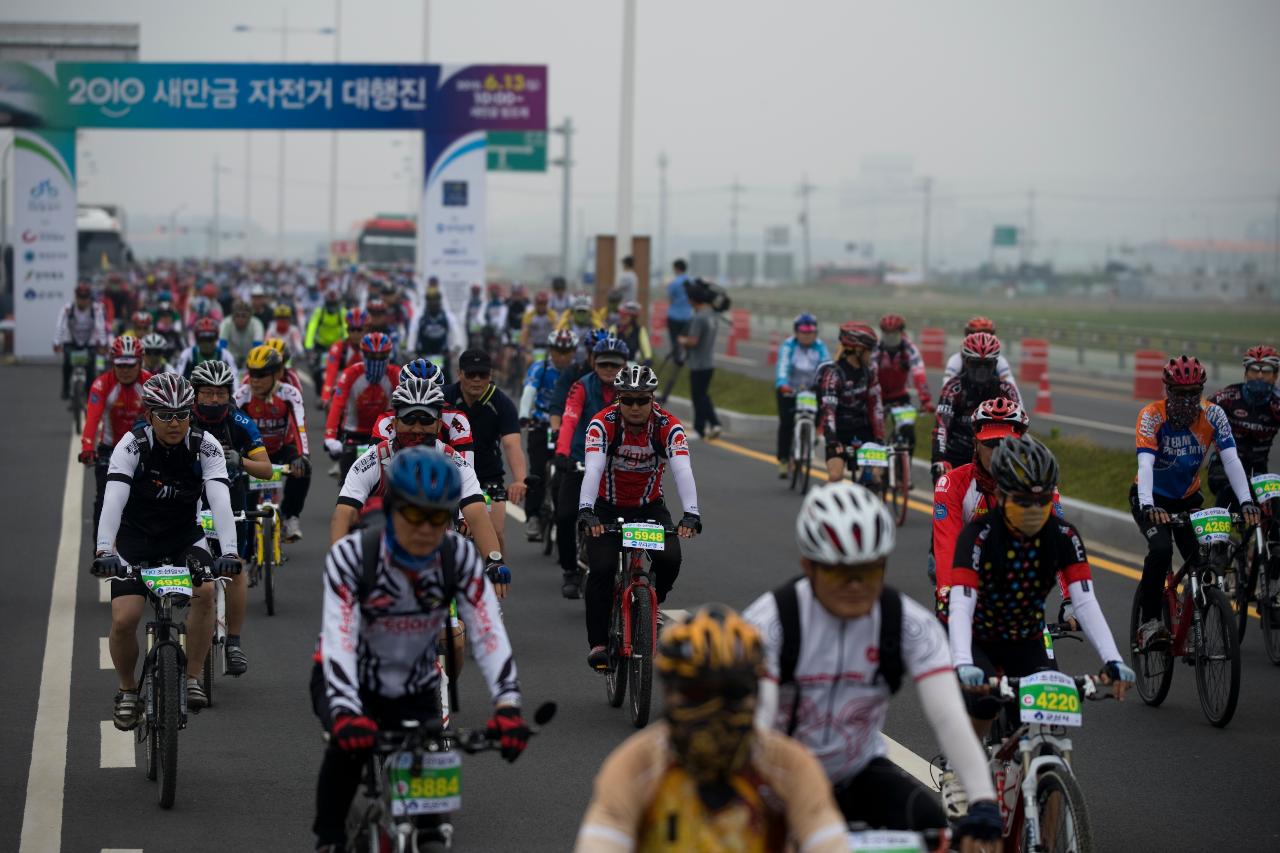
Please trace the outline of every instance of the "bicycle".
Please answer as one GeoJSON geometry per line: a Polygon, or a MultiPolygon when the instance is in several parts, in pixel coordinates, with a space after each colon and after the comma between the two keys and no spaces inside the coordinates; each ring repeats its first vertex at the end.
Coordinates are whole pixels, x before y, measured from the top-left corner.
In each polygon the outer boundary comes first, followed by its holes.
{"type": "Polygon", "coordinates": [[[887,475],[886,492],[897,526],[901,527],[905,523],[911,487],[911,461],[915,443],[915,427],[917,412],[913,405],[894,406],[889,411],[893,427],[887,475]]]}
{"type": "Polygon", "coordinates": [[[811,390],[800,390],[795,395],[795,409],[792,442],[792,472],[790,488],[794,490],[800,484],[800,494],[806,494],[810,483],[813,450],[816,442],[816,420],[818,408],[817,393],[811,390]]]}
{"type": "Polygon", "coordinates": [[[249,587],[262,585],[267,614],[272,617],[275,613],[275,596],[276,570],[284,561],[281,545],[281,517],[277,500],[283,487],[283,480],[291,466],[282,464],[272,464],[273,476],[269,479],[260,479],[249,475],[248,491],[261,493],[257,510],[250,510],[245,513],[245,517],[253,520],[254,539],[253,560],[249,567],[249,587]]]}
{"type": "Polygon", "coordinates": [[[77,434],[83,430],[83,419],[85,411],[88,391],[88,366],[93,355],[88,347],[74,347],[68,343],[68,356],[71,366],[70,396],[68,407],[73,417],[74,429],[77,434]]]}
{"type": "Polygon", "coordinates": [[[178,732],[186,727],[188,719],[186,682],[185,625],[174,620],[174,611],[190,604],[194,586],[215,580],[213,573],[190,558],[185,566],[175,566],[167,562],[122,565],[111,580],[140,579],[148,590],[147,598],[154,610],[155,618],[146,625],[146,644],[139,695],[144,705],[143,718],[135,730],[137,742],[144,746],[144,772],[148,780],[159,780],[158,801],[161,808],[170,809],[175,801],[178,763],[178,732]]]}
{"type": "Polygon", "coordinates": [[[622,540],[614,582],[608,645],[609,665],[605,672],[607,696],[611,707],[621,707],[626,695],[628,680],[631,684],[630,718],[635,729],[647,725],[650,714],[653,670],[658,622],[658,604],[652,576],[644,560],[646,552],[665,550],[665,536],[676,533],[676,528],[663,525],[651,519],[644,522],[627,522],[620,518],[616,522],[603,525],[605,533],[620,533],[622,540]]]}
{"type": "Polygon", "coordinates": [[[1269,501],[1280,493],[1280,475],[1268,474],[1253,475],[1250,482],[1255,498],[1264,509],[1262,521],[1252,532],[1252,548],[1245,547],[1243,542],[1235,552],[1234,573],[1228,572],[1228,584],[1237,621],[1239,642],[1243,642],[1250,615],[1249,606],[1252,601],[1257,604],[1255,614],[1260,620],[1265,650],[1270,661],[1280,666],[1280,529],[1266,508],[1269,501]]]}
{"type": "MultiPolygon", "coordinates": [[[[203,665],[201,679],[207,699],[207,707],[213,707],[213,694],[216,675],[227,676],[226,649],[227,623],[224,585],[231,579],[219,577],[215,579],[215,619],[213,639],[203,665]]],[[[211,510],[200,510],[200,522],[209,545],[210,554],[221,553],[211,510]]],[[[271,515],[270,511],[247,510],[233,514],[234,521],[238,524],[250,519],[266,518],[271,515]]]]}
{"type": "Polygon", "coordinates": [[[1219,585],[1222,571],[1231,559],[1231,527],[1241,522],[1241,516],[1218,507],[1170,516],[1172,527],[1193,526],[1198,544],[1197,553],[1176,572],[1168,572],[1163,591],[1162,620],[1173,636],[1169,647],[1139,651],[1136,634],[1141,621],[1140,592],[1135,592],[1130,623],[1131,661],[1137,675],[1137,691],[1146,704],[1158,707],[1167,696],[1171,684],[1174,658],[1181,657],[1186,664],[1195,666],[1197,691],[1203,713],[1214,727],[1226,727],[1235,712],[1240,686],[1239,637],[1230,601],[1219,585]]]}
{"type": "MultiPolygon", "coordinates": [[[[439,721],[402,720],[393,731],[379,731],[376,745],[365,764],[359,789],[348,814],[346,849],[403,853],[434,853],[451,849],[453,833],[450,815],[461,808],[461,757],[456,750],[471,754],[495,750],[499,747],[481,731],[453,729],[439,721]]],[[[556,714],[555,703],[545,703],[536,710],[534,718],[537,727],[546,725],[556,714]]],[[[530,726],[531,736],[539,729],[530,726]]]]}
{"type": "Polygon", "coordinates": [[[883,499],[892,476],[889,447],[875,442],[863,442],[856,446],[848,445],[843,448],[842,457],[845,461],[846,473],[853,482],[861,484],[883,499]],[[878,478],[872,472],[877,469],[881,469],[885,472],[878,478]]]}

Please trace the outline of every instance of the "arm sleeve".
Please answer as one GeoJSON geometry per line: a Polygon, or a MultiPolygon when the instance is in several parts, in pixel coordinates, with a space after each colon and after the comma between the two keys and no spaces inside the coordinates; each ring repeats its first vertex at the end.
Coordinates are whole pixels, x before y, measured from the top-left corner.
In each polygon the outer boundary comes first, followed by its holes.
{"type": "Polygon", "coordinates": [[[875,441],[880,442],[885,441],[884,426],[885,421],[882,398],[877,369],[873,360],[868,370],[869,376],[867,394],[867,409],[871,422],[872,434],[875,441]]]}
{"type": "Polygon", "coordinates": [[[110,338],[107,331],[108,327],[106,315],[102,303],[95,302],[93,306],[93,311],[94,327],[91,342],[96,346],[107,346],[110,342],[110,338]]]}
{"type": "Polygon", "coordinates": [[[1069,590],[1076,617],[1090,643],[1098,653],[1104,663],[1122,660],[1107,621],[1092,588],[1092,583],[1085,581],[1075,581],[1070,584],[1069,590]]]}
{"type": "Polygon", "coordinates": [[[1137,456],[1138,465],[1137,480],[1137,490],[1140,507],[1154,505],[1153,490],[1155,456],[1150,452],[1138,451],[1137,456]]]}
{"type": "Polygon", "coordinates": [[[520,705],[521,700],[514,658],[493,587],[485,575],[483,562],[473,543],[454,534],[449,534],[450,546],[454,548],[458,585],[457,604],[460,618],[467,626],[467,639],[469,647],[485,678],[494,704],[520,705]]]}
{"type": "Polygon", "coordinates": [[[676,481],[677,487],[685,513],[699,514],[699,510],[695,480],[689,456],[685,454],[671,457],[670,466],[676,481]]]}
{"type": "Polygon", "coordinates": [[[361,535],[355,534],[341,539],[332,546],[326,559],[320,650],[320,660],[325,683],[326,698],[332,715],[345,714],[360,715],[363,709],[360,697],[357,651],[362,625],[362,613],[357,599],[359,574],[362,570],[361,535]]]}
{"type": "Polygon", "coordinates": [[[819,429],[823,432],[825,441],[829,443],[834,442],[837,436],[836,421],[836,411],[838,403],[837,380],[838,371],[834,365],[829,363],[825,368],[820,368],[816,378],[816,384],[818,391],[820,408],[818,422],[819,429]]]}
{"type": "Polygon", "coordinates": [[[756,727],[764,729],[774,729],[778,714],[779,689],[778,678],[781,631],[778,618],[776,599],[772,593],[764,593],[742,611],[742,617],[756,628],[762,640],[764,672],[759,680],[758,698],[755,719],[756,727]]]}
{"type": "Polygon", "coordinates": [[[917,682],[921,703],[939,744],[951,768],[955,771],[971,802],[996,799],[986,756],[971,726],[954,671],[948,671],[931,674],[917,682]]]}
{"type": "Polygon", "coordinates": [[[306,428],[306,418],[305,407],[301,392],[289,385],[281,385],[282,395],[290,405],[291,411],[297,434],[297,446],[302,456],[309,456],[309,441],[306,428]],[[290,391],[283,391],[286,387],[290,391]]]}
{"type": "Polygon", "coordinates": [[[237,532],[230,500],[230,493],[227,484],[220,480],[210,480],[205,483],[205,494],[212,512],[219,542],[224,556],[233,556],[237,555],[237,532]]]}
{"type": "Polygon", "coordinates": [[[71,310],[70,305],[65,305],[61,311],[55,326],[54,345],[62,345],[67,339],[68,316],[71,310]]]}
{"type": "Polygon", "coordinates": [[[582,410],[585,400],[585,390],[579,381],[573,385],[566,399],[564,411],[556,446],[556,455],[570,456],[573,436],[582,415],[582,410]]]}
{"type": "Polygon", "coordinates": [[[1242,504],[1253,500],[1248,479],[1238,455],[1238,449],[1234,446],[1219,449],[1219,455],[1233,491],[1238,501],[1242,504]]]}
{"type": "Polygon", "coordinates": [[[639,328],[639,338],[640,360],[643,362],[651,362],[653,359],[653,354],[648,329],[643,326],[639,328]]]}
{"type": "Polygon", "coordinates": [[[522,388],[518,411],[518,418],[523,419],[527,419],[531,416],[536,392],[534,385],[526,383],[522,388]]]}
{"type": "Polygon", "coordinates": [[[950,592],[948,629],[952,659],[955,666],[959,666],[973,663],[972,652],[972,621],[976,606],[977,593],[975,589],[967,586],[953,585],[950,592]]]}
{"type": "Polygon", "coordinates": [[[907,342],[911,378],[916,388],[921,406],[927,405],[931,400],[927,375],[920,352],[913,342],[907,342]]]}
{"type": "Polygon", "coordinates": [[[321,393],[321,400],[327,402],[332,395],[341,369],[342,369],[343,351],[340,346],[343,342],[339,341],[332,345],[328,351],[328,360],[326,364],[323,385],[321,393]]]}
{"type": "Polygon", "coordinates": [[[932,530],[933,536],[933,552],[935,560],[936,590],[941,594],[951,586],[951,574],[957,539],[964,526],[962,497],[963,491],[949,473],[939,479],[935,488],[932,530]]]}
{"type": "Polygon", "coordinates": [[[340,378],[334,388],[326,418],[325,431],[325,439],[337,438],[338,432],[347,403],[347,396],[350,390],[351,384],[347,379],[348,374],[343,370],[340,374],[340,378]]]}
{"type": "Polygon", "coordinates": [[[954,392],[950,392],[945,385],[938,400],[932,437],[931,462],[939,462],[945,458],[946,451],[947,427],[952,413],[954,392]]]}
{"type": "Polygon", "coordinates": [[[106,392],[102,383],[97,378],[90,386],[81,439],[81,447],[83,451],[93,450],[96,442],[100,424],[104,411],[104,403],[106,392]]]}
{"type": "Polygon", "coordinates": [[[962,362],[961,357],[959,353],[953,353],[948,359],[944,368],[943,381],[945,383],[957,376],[960,370],[962,362]]]}
{"type": "Polygon", "coordinates": [[[116,539],[123,511],[129,499],[133,475],[140,459],[135,435],[130,434],[117,443],[111,455],[102,508],[99,519],[96,550],[114,552],[116,539]]]}
{"type": "Polygon", "coordinates": [[[313,347],[319,323],[321,313],[324,308],[317,306],[312,312],[307,324],[305,336],[305,345],[308,350],[313,347]]]}
{"type": "Polygon", "coordinates": [[[585,469],[580,490],[578,505],[579,509],[594,507],[599,491],[600,482],[606,466],[606,454],[604,450],[605,442],[603,438],[603,429],[594,421],[588,428],[588,449],[584,457],[584,463],[585,469]],[[597,447],[592,446],[592,440],[598,430],[600,436],[597,447]]]}
{"type": "Polygon", "coordinates": [[[792,357],[793,350],[792,343],[792,338],[787,338],[782,344],[779,349],[775,374],[775,388],[780,388],[784,385],[786,385],[790,375],[790,364],[792,357]]]}

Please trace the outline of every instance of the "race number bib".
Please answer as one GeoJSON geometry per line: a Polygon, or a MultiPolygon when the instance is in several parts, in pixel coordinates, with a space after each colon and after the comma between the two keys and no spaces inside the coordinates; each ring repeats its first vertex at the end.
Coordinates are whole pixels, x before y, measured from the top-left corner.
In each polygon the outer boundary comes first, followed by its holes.
{"type": "Polygon", "coordinates": [[[900,406],[890,408],[890,413],[895,424],[900,427],[912,425],[916,422],[917,416],[917,412],[915,408],[911,406],[900,406]]]}
{"type": "Polygon", "coordinates": [[[216,529],[212,511],[210,510],[201,510],[199,515],[201,527],[204,533],[208,536],[216,536],[216,529]]]}
{"type": "Polygon", "coordinates": [[[817,396],[815,392],[811,391],[799,391],[796,396],[796,412],[813,413],[817,411],[817,396]]]}
{"type": "Polygon", "coordinates": [[[69,356],[70,364],[74,367],[79,367],[88,366],[90,359],[90,354],[87,350],[79,349],[72,349],[69,356]]]}
{"type": "Polygon", "coordinates": [[[1021,721],[1026,723],[1077,727],[1082,725],[1081,700],[1073,678],[1067,674],[1055,671],[1046,671],[1022,677],[1019,684],[1018,697],[1021,721]]]}
{"type": "Polygon", "coordinates": [[[665,550],[665,529],[661,524],[638,523],[624,523],[622,527],[622,544],[624,548],[635,548],[647,550],[661,551],[665,550]]]}
{"type": "Polygon", "coordinates": [[[288,467],[284,465],[273,465],[272,477],[264,479],[250,476],[248,487],[249,491],[272,491],[281,488],[283,484],[282,482],[288,467]]]}
{"type": "Polygon", "coordinates": [[[885,830],[867,830],[848,833],[848,853],[921,853],[924,849],[918,834],[912,832],[885,830]]]}
{"type": "Polygon", "coordinates": [[[1258,504],[1264,503],[1280,495],[1280,475],[1267,473],[1254,476],[1250,481],[1253,493],[1258,504]]]}
{"type": "Polygon", "coordinates": [[[460,778],[461,756],[453,752],[422,753],[415,768],[415,756],[411,751],[394,753],[389,759],[386,770],[393,817],[454,812],[461,808],[460,778]]]}
{"type": "Polygon", "coordinates": [[[859,446],[856,452],[856,462],[859,467],[870,468],[885,468],[889,467],[888,450],[885,446],[874,443],[868,442],[859,446]]]}
{"type": "Polygon", "coordinates": [[[1200,544],[1208,544],[1228,541],[1233,529],[1230,513],[1227,509],[1218,506],[1191,513],[1190,518],[1196,538],[1200,544]]]}
{"type": "Polygon", "coordinates": [[[140,570],[139,577],[150,592],[158,596],[170,594],[177,594],[190,597],[193,593],[192,586],[192,579],[188,569],[181,567],[169,567],[144,568],[140,570]]]}

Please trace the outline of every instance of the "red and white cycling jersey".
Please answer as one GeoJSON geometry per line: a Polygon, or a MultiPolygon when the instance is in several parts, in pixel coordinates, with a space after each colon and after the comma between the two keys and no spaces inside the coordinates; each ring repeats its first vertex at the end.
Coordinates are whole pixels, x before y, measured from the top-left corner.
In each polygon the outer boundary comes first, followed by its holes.
{"type": "Polygon", "coordinates": [[[135,422],[142,417],[143,407],[141,396],[142,385],[153,375],[141,369],[137,379],[132,385],[123,385],[118,382],[114,370],[108,370],[95,378],[89,390],[82,435],[82,451],[93,451],[98,444],[114,446],[129,433],[135,422]]]}
{"type": "Polygon", "coordinates": [[[309,456],[309,440],[306,432],[305,407],[301,392],[291,384],[284,382],[277,382],[275,387],[265,399],[252,394],[249,384],[242,384],[236,390],[234,401],[257,425],[268,454],[274,457],[286,444],[294,444],[301,455],[309,456]]]}
{"type": "Polygon", "coordinates": [[[367,434],[372,434],[376,421],[390,407],[390,394],[399,382],[400,366],[393,364],[387,365],[385,374],[375,383],[370,383],[365,376],[365,365],[359,364],[345,368],[334,391],[326,422],[325,438],[338,439],[339,430],[367,434]]]}
{"type": "Polygon", "coordinates": [[[679,420],[655,403],[648,421],[641,430],[626,427],[617,405],[610,405],[596,414],[587,427],[585,449],[585,470],[579,501],[579,507],[594,507],[597,497],[616,507],[637,507],[663,500],[662,478],[667,462],[671,463],[686,512],[697,513],[696,490],[693,484],[686,433],[679,420]]]}
{"type": "MultiPolygon", "coordinates": [[[[392,441],[384,439],[371,447],[354,462],[343,483],[337,503],[360,509],[373,497],[381,496],[385,488],[385,476],[395,452],[392,441]]],[[[461,494],[460,507],[478,501],[483,501],[484,497],[472,467],[455,449],[439,440],[429,444],[424,442],[421,446],[430,448],[442,453],[455,464],[461,476],[461,494]]]]}
{"type": "MultiPolygon", "coordinates": [[[[466,415],[454,407],[445,406],[442,410],[440,419],[444,428],[439,438],[460,454],[469,463],[473,463],[473,439],[470,422],[466,415]]],[[[394,411],[388,411],[381,415],[376,422],[373,431],[373,440],[389,440],[395,438],[394,421],[394,411]]]]}

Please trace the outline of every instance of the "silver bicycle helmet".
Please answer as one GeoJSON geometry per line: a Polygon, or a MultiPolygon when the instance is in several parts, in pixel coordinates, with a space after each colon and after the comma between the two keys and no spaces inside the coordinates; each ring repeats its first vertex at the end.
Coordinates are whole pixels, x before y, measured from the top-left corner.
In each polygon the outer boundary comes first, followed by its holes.
{"type": "Polygon", "coordinates": [[[620,392],[653,392],[659,384],[655,372],[648,366],[636,364],[631,364],[624,367],[614,381],[615,391],[620,392]]]}
{"type": "Polygon", "coordinates": [[[159,373],[146,380],[142,390],[143,403],[149,409],[183,410],[192,408],[196,396],[190,381],[180,375],[169,373],[159,373]]]}
{"type": "Polygon", "coordinates": [[[191,385],[196,388],[204,386],[226,387],[233,390],[235,383],[235,377],[229,365],[220,360],[209,360],[201,363],[192,370],[190,381],[191,385]]]}
{"type": "Polygon", "coordinates": [[[444,405],[444,396],[441,388],[419,377],[411,377],[402,380],[392,393],[391,398],[392,407],[398,415],[412,411],[425,411],[438,417],[444,405]]]}
{"type": "Polygon", "coordinates": [[[852,565],[872,562],[889,555],[895,546],[896,524],[882,501],[864,486],[844,481],[823,485],[810,491],[802,504],[796,523],[797,543],[802,556],[825,565],[852,565]]]}

